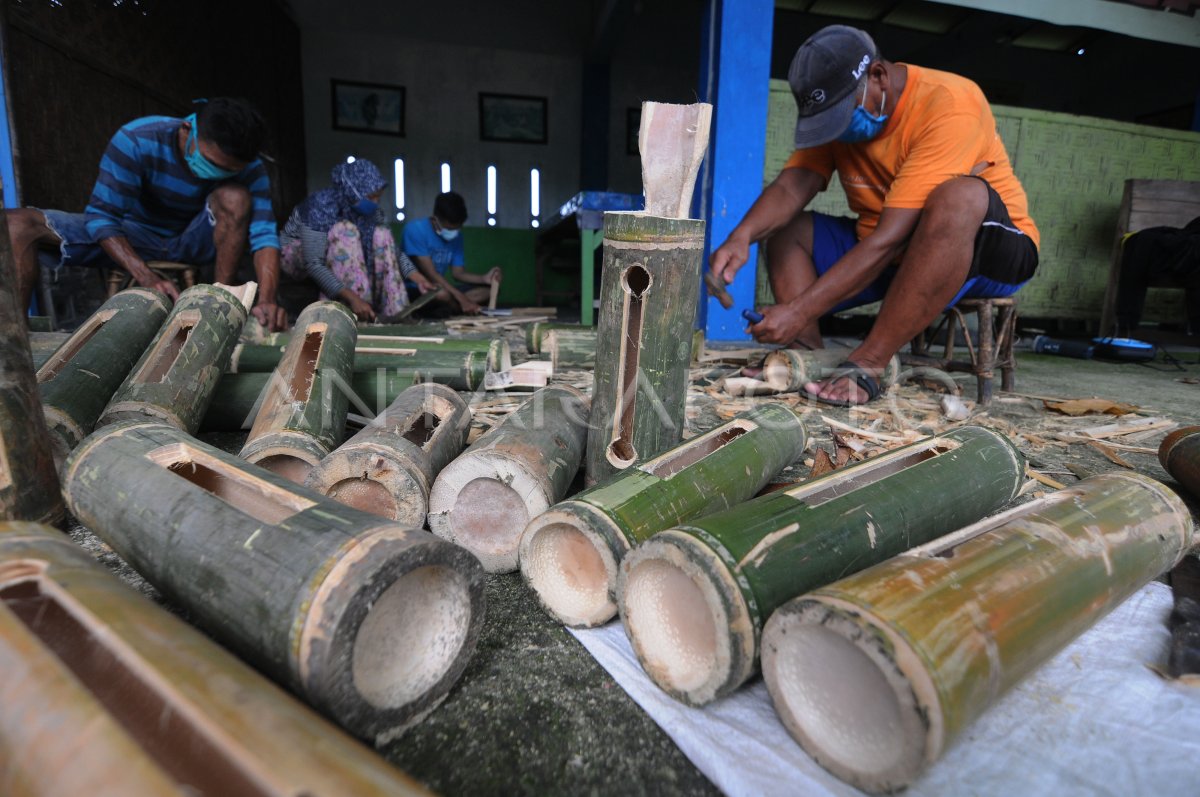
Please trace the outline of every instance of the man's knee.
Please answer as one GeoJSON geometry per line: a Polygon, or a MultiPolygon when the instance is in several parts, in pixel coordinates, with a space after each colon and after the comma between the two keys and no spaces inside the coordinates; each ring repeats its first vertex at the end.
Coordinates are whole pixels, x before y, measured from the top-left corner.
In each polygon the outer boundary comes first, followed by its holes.
{"type": "Polygon", "coordinates": [[[782,266],[792,261],[791,255],[800,250],[811,259],[813,247],[813,227],[812,212],[802,211],[787,224],[768,238],[765,244],[768,269],[774,264],[782,266]]]}
{"type": "Polygon", "coordinates": [[[12,244],[16,249],[35,243],[57,243],[61,240],[48,225],[45,216],[42,211],[30,208],[4,210],[5,219],[12,244]]]}
{"type": "Polygon", "coordinates": [[[941,224],[958,220],[969,224],[973,230],[982,222],[988,210],[989,198],[986,182],[973,177],[961,176],[947,180],[936,187],[930,192],[922,212],[922,221],[934,219],[941,224]]]}
{"type": "Polygon", "coordinates": [[[214,189],[209,197],[209,206],[214,215],[218,220],[227,219],[237,222],[245,222],[249,218],[252,205],[252,199],[248,190],[243,186],[235,184],[224,184],[214,189]]]}

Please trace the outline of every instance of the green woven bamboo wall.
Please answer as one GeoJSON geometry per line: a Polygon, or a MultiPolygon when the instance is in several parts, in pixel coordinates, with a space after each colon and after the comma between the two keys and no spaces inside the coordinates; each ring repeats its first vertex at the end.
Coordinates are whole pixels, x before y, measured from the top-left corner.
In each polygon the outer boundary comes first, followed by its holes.
{"type": "MultiPolygon", "coordinates": [[[[1042,235],[1038,275],[1018,294],[1022,316],[1098,321],[1114,244],[1116,220],[1126,178],[1200,180],[1200,134],[1072,115],[993,105],[998,128],[1018,176],[1028,193],[1031,213],[1042,235]]],[[[796,113],[794,101],[785,81],[772,80],[770,91],[764,185],[775,178],[792,151],[792,134],[796,113]]],[[[1146,320],[1182,319],[1181,292],[1152,289],[1144,313],[1146,320]]],[[[837,180],[813,204],[813,210],[841,215],[849,212],[837,180]]],[[[772,301],[760,255],[757,293],[761,302],[772,301]]]]}

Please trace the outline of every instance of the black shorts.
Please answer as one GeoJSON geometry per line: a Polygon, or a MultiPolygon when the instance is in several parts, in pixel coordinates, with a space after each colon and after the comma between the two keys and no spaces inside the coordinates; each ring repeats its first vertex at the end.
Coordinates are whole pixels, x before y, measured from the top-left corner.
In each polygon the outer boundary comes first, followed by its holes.
{"type": "Polygon", "coordinates": [[[1015,226],[1001,197],[984,178],[972,175],[987,187],[989,200],[987,212],[975,239],[974,254],[967,279],[981,277],[999,283],[1011,285],[1023,283],[1032,277],[1038,265],[1038,250],[1032,239],[1015,226]]]}

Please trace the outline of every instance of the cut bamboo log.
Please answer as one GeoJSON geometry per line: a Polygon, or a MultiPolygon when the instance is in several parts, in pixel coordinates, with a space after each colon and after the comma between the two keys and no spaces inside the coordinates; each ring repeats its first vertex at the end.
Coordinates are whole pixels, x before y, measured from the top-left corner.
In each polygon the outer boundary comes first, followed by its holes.
{"type": "Polygon", "coordinates": [[[0,683],[0,780],[6,794],[49,795],[113,794],[128,797],[186,794],[292,797],[301,794],[378,795],[427,794],[424,788],[330,724],[196,630],[126,586],[67,537],[43,525],[0,523],[0,667],[6,675],[0,683]]]}
{"type": "Polygon", "coordinates": [[[100,415],[161,327],[172,306],[166,295],[144,288],[133,288],[113,295],[61,345],[37,372],[42,407],[50,433],[50,439],[56,467],[60,468],[71,450],[93,430],[100,415]]]}
{"type": "Polygon", "coordinates": [[[606,213],[604,224],[604,258],[593,394],[593,422],[587,445],[587,482],[590,486],[641,459],[649,459],[682,440],[693,327],[698,301],[704,229],[703,221],[662,218],[633,213],[606,213]]]}
{"type": "Polygon", "coordinates": [[[156,337],[110,401],[96,424],[100,427],[124,420],[158,421],[170,424],[193,434],[204,415],[221,374],[228,363],[248,313],[241,296],[221,286],[203,284],[187,289],[180,296],[156,337]]]}
{"type": "Polygon", "coordinates": [[[626,470],[556,506],[529,522],[520,542],[520,571],[547,611],[568,626],[587,627],[605,623],[618,613],[615,597],[619,563],[631,547],[678,523],[728,508],[749,499],[803,452],[807,442],[803,421],[785,404],[765,403],[706,433],[687,441],[653,459],[626,470]]]}
{"type": "Polygon", "coordinates": [[[1024,458],[1004,436],[984,427],[967,426],[919,442],[657,534],[625,556],[618,579],[618,605],[633,647],[648,675],[670,695],[690,705],[703,705],[732,692],[752,675],[757,664],[759,634],[771,611],[791,598],[976,521],[1015,498],[1024,480],[1024,458]]]}
{"type": "Polygon", "coordinates": [[[270,388],[239,456],[297,483],[303,483],[311,470],[342,441],[349,401],[343,386],[350,382],[357,333],[354,315],[341,302],[325,301],[311,304],[301,312],[283,358],[270,381],[270,388]]]}
{"type": "Polygon", "coordinates": [[[359,324],[359,337],[387,336],[432,337],[447,335],[447,326],[442,323],[412,323],[408,324],[359,324]]]}
{"type": "MultiPolygon", "coordinates": [[[[507,370],[512,366],[510,345],[503,339],[439,339],[435,342],[410,338],[403,340],[364,337],[356,344],[353,368],[355,372],[371,371],[381,368],[413,371],[438,370],[454,367],[480,372],[480,385],[485,372],[507,370]]],[[[227,368],[230,373],[272,372],[283,359],[284,345],[264,346],[252,344],[238,344],[227,368]]]]}
{"type": "Polygon", "coordinates": [[[641,158],[646,213],[654,216],[682,219],[689,215],[698,170],[707,149],[711,124],[712,106],[707,103],[680,105],[643,101],[638,141],[641,158]]]}
{"type": "Polygon", "coordinates": [[[580,324],[573,324],[545,321],[540,321],[530,324],[526,329],[525,338],[528,351],[532,354],[539,354],[542,350],[542,343],[546,335],[551,331],[560,330],[574,330],[595,329],[591,327],[584,327],[580,324]]]}
{"type": "Polygon", "coordinates": [[[15,264],[7,225],[0,224],[0,306],[0,519],[56,523],[62,518],[63,509],[51,440],[41,408],[26,325],[26,308],[19,305],[15,264]]]}
{"type": "Polygon", "coordinates": [[[591,369],[595,366],[597,334],[594,328],[576,330],[551,330],[544,337],[542,346],[544,351],[548,353],[554,370],[577,368],[591,369]]]}
{"type": "Polygon", "coordinates": [[[857,787],[872,792],[893,792],[907,787],[1002,694],[1141,587],[1180,560],[1191,543],[1192,522],[1185,504],[1161,484],[1139,474],[1107,473],[1023,505],[787,603],[772,615],[763,633],[763,672],[774,704],[790,734],[827,770],[857,787]]]}
{"type": "Polygon", "coordinates": [[[511,572],[517,568],[519,539],[528,523],[564,497],[580,466],[586,440],[589,406],[588,399],[577,390],[566,386],[554,386],[540,390],[442,470],[435,481],[429,500],[429,528],[436,534],[472,552],[489,572],[511,572]]]}
{"type": "Polygon", "coordinates": [[[420,528],[425,526],[430,489],[438,473],[462,451],[472,415],[470,409],[454,390],[440,385],[429,384],[409,387],[382,413],[351,439],[323,459],[309,475],[306,486],[342,503],[391,519],[403,527],[420,528]]]}
{"type": "MultiPolygon", "coordinates": [[[[849,353],[849,349],[830,349],[804,350],[781,348],[771,352],[765,357],[761,379],[778,392],[794,392],[800,390],[807,383],[826,378],[836,371],[838,366],[845,361],[849,353]]],[[[882,388],[886,389],[897,382],[900,371],[899,357],[894,355],[878,377],[882,388]]]]}
{"type": "Polygon", "coordinates": [[[74,451],[64,468],[64,488],[71,511],[170,600],[188,610],[214,637],[358,736],[380,743],[394,737],[442,701],[467,664],[483,622],[483,572],[472,555],[437,538],[337,503],[162,424],[126,423],[95,432],[74,451]]]}
{"type": "Polygon", "coordinates": [[[1160,444],[1158,455],[1163,468],[1193,495],[1200,498],[1200,426],[1191,426],[1172,431],[1160,444]]]}

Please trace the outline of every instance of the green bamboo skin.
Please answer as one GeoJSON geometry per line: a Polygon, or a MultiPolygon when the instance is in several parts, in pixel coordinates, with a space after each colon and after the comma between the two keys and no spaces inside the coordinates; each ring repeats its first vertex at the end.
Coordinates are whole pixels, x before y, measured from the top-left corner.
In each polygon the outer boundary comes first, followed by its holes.
{"type": "Polygon", "coordinates": [[[654,456],[681,442],[685,421],[686,392],[691,356],[693,326],[697,309],[705,225],[702,221],[649,216],[642,213],[605,213],[601,297],[597,326],[597,356],[594,375],[592,422],[587,444],[586,481],[588,487],[637,462],[654,456]]]}
{"type": "Polygon", "coordinates": [[[359,737],[380,742],[393,738],[439,704],[465,668],[481,629],[484,609],[483,572],[474,556],[436,537],[342,505],[162,424],[126,423],[96,431],[73,452],[64,469],[64,491],[71,511],[174,603],[184,607],[221,642],[359,737]]]}
{"type": "Polygon", "coordinates": [[[132,371],[115,393],[96,424],[97,428],[125,420],[169,423],[191,434],[197,430],[210,402],[217,383],[231,356],[248,313],[239,298],[217,285],[197,285],[183,291],[152,343],[147,348],[132,371]]]}
{"type": "Polygon", "coordinates": [[[428,522],[431,532],[472,552],[488,572],[511,572],[517,569],[520,537],[530,521],[564,498],[581,464],[587,437],[589,399],[573,387],[553,386],[541,389],[441,471],[430,492],[428,522]]]}
{"type": "Polygon", "coordinates": [[[520,557],[522,575],[550,614],[571,627],[590,627],[605,623],[617,614],[616,589],[619,563],[632,547],[661,531],[685,521],[730,508],[753,497],[781,470],[800,457],[808,442],[803,420],[784,404],[765,403],[702,435],[687,441],[649,461],[620,472],[532,520],[521,538],[520,557]]]}
{"type": "Polygon", "coordinates": [[[424,384],[408,388],[377,418],[344,444],[324,458],[309,474],[306,486],[340,502],[393,520],[403,527],[421,528],[425,525],[430,491],[435,478],[445,466],[462,452],[472,415],[471,410],[456,391],[440,385],[424,384]]]}
{"type": "Polygon", "coordinates": [[[1024,459],[1005,436],[984,427],[967,426],[918,442],[793,487],[659,533],[630,552],[623,561],[618,579],[618,606],[633,647],[647,673],[665,691],[688,705],[704,705],[733,691],[755,672],[763,623],[776,608],[792,598],[979,520],[1014,499],[1024,479],[1024,459]]]}
{"type": "Polygon", "coordinates": [[[288,797],[300,794],[392,795],[428,793],[415,782],[310,710],[192,627],[126,586],[65,535],[32,523],[0,523],[0,664],[5,676],[0,682],[0,767],[5,794],[34,795],[112,794],[133,797],[181,794],[179,783],[188,783],[197,794],[235,794],[288,797]]]}
{"type": "MultiPolygon", "coordinates": [[[[763,381],[779,392],[794,392],[799,390],[807,383],[823,379],[833,374],[841,363],[846,360],[847,351],[843,349],[804,350],[781,348],[771,352],[764,360],[762,375],[763,381]]],[[[881,387],[886,388],[896,383],[899,377],[900,367],[899,357],[894,355],[878,377],[881,387]]]]}
{"type": "MultiPolygon", "coordinates": [[[[451,363],[460,364],[466,361],[466,354],[480,361],[483,367],[494,372],[508,370],[512,367],[511,349],[506,340],[439,338],[431,340],[411,338],[361,336],[355,346],[354,368],[356,372],[374,370],[379,367],[417,369],[430,365],[443,366],[451,363]]],[[[234,373],[270,372],[277,368],[284,356],[286,345],[238,344],[230,363],[229,372],[234,373]]]]}
{"type": "Polygon", "coordinates": [[[1192,542],[1192,522],[1185,504],[1165,486],[1136,473],[1105,473],[1031,502],[790,601],[771,616],[763,635],[763,671],[774,704],[789,731],[823,767],[861,789],[888,793],[908,786],[1001,695],[1140,588],[1180,560],[1192,542]],[[824,692],[828,699],[816,702],[809,696],[824,692]]]}
{"type": "Polygon", "coordinates": [[[595,364],[597,333],[593,327],[583,330],[550,330],[543,339],[542,346],[543,351],[549,353],[554,370],[567,369],[593,368],[595,364]]]}
{"type": "Polygon", "coordinates": [[[298,483],[303,483],[312,469],[341,442],[344,433],[349,402],[347,394],[340,386],[347,384],[351,377],[357,331],[354,315],[340,302],[325,301],[311,304],[301,313],[283,359],[274,373],[267,396],[239,456],[298,483]]]}
{"type": "Polygon", "coordinates": [[[594,327],[584,327],[580,324],[572,324],[542,321],[529,324],[526,329],[525,340],[528,351],[532,354],[542,353],[545,336],[551,331],[564,330],[585,330],[594,331],[594,327]]]}
{"type": "Polygon", "coordinates": [[[1173,431],[1162,441],[1159,451],[1159,459],[1162,467],[1194,496],[1200,497],[1200,426],[1190,426],[1173,431]]]}

